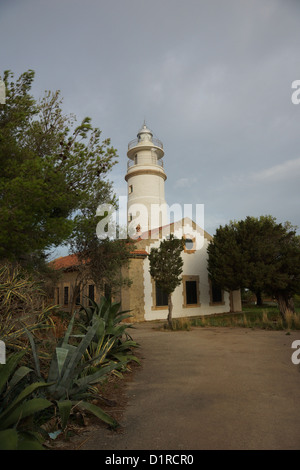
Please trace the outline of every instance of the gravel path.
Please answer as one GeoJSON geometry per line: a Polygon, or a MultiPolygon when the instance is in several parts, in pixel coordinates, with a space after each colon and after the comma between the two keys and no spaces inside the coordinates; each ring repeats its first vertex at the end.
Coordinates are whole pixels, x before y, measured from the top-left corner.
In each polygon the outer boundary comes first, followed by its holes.
{"type": "Polygon", "coordinates": [[[299,366],[292,364],[291,356],[294,351],[291,347],[293,341],[300,338],[300,332],[268,331],[234,328],[199,328],[188,331],[171,332],[154,329],[153,323],[137,324],[132,337],[141,344],[141,352],[144,366],[136,370],[133,380],[127,384],[128,404],[121,423],[123,430],[118,434],[106,429],[92,430],[81,450],[179,450],[282,449],[300,449],[300,414],[299,410],[300,384],[299,366]]]}

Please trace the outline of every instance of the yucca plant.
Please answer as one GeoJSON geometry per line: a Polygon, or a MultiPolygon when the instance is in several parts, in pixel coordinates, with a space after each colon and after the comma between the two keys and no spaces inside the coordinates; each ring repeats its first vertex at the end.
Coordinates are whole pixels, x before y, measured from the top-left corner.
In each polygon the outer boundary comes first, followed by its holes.
{"type": "MultiPolygon", "coordinates": [[[[98,384],[105,379],[110,372],[119,368],[121,364],[111,361],[91,373],[86,372],[97,357],[95,357],[90,360],[85,360],[84,355],[100,325],[101,320],[95,317],[92,324],[84,335],[75,335],[71,336],[74,324],[75,315],[73,315],[64,337],[55,350],[50,366],[46,381],[50,384],[46,391],[46,397],[53,402],[58,409],[61,417],[62,428],[65,429],[69,419],[71,411],[74,407],[89,411],[113,428],[118,426],[117,421],[107,414],[101,408],[90,403],[88,400],[95,397],[93,387],[91,392],[91,386],[98,384]],[[77,344],[71,344],[69,341],[71,337],[76,338],[80,337],[81,341],[77,344]]],[[[36,367],[36,372],[40,377],[40,371],[39,360],[32,334],[28,332],[31,344],[36,367]]]]}
{"type": "Polygon", "coordinates": [[[103,297],[98,304],[90,298],[88,307],[81,306],[79,313],[84,322],[81,326],[85,331],[91,325],[95,317],[101,320],[99,326],[87,352],[90,359],[94,356],[98,356],[98,361],[93,362],[94,367],[103,362],[104,356],[107,360],[111,359],[116,360],[122,364],[123,368],[126,368],[128,363],[132,361],[139,363],[138,358],[132,354],[132,348],[138,347],[138,343],[134,342],[126,330],[129,328],[134,328],[132,324],[123,321],[131,317],[129,311],[120,311],[121,302],[113,302],[109,299],[103,297]],[[101,355],[101,351],[106,353],[101,355]]]}
{"type": "Polygon", "coordinates": [[[51,315],[55,306],[45,304],[45,295],[41,289],[39,283],[31,278],[29,274],[20,267],[16,267],[7,263],[0,267],[0,339],[5,342],[7,350],[16,351],[27,348],[25,331],[26,327],[30,332],[52,327],[50,314],[51,315]]]}
{"type": "MultiPolygon", "coordinates": [[[[133,316],[129,314],[129,311],[120,311],[121,302],[113,302],[109,299],[102,297],[99,303],[97,303],[93,300],[87,297],[88,303],[89,303],[88,307],[81,305],[81,308],[79,312],[80,316],[83,318],[86,325],[90,325],[92,321],[94,315],[104,320],[108,328],[120,323],[124,320],[133,316]]],[[[131,323],[124,326],[127,327],[132,327],[131,323]]]]}
{"type": "Polygon", "coordinates": [[[51,385],[42,381],[27,384],[24,380],[33,370],[25,366],[18,366],[26,351],[24,350],[9,356],[6,364],[0,364],[0,450],[42,450],[42,436],[38,429],[34,430],[34,418],[42,411],[52,406],[52,402],[44,398],[37,396],[37,392],[51,385]]]}

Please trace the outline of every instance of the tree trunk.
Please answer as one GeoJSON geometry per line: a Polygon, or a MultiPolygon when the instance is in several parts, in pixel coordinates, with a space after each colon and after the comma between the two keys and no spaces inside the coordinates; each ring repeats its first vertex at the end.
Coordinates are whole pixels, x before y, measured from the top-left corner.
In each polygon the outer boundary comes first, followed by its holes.
{"type": "Polygon", "coordinates": [[[76,305],[77,296],[79,295],[80,291],[80,284],[76,284],[73,289],[72,302],[71,300],[70,312],[71,316],[73,315],[76,305]]]}
{"type": "Polygon", "coordinates": [[[294,301],[293,297],[290,297],[288,300],[289,309],[290,309],[292,313],[295,313],[295,308],[294,301]]]}
{"type": "Polygon", "coordinates": [[[281,316],[284,321],[286,321],[286,315],[290,313],[291,314],[295,313],[293,298],[288,296],[281,293],[280,293],[276,295],[277,303],[278,301],[278,306],[280,313],[281,316]]]}
{"type": "Polygon", "coordinates": [[[71,316],[73,315],[75,308],[75,295],[74,297],[73,295],[72,300],[70,308],[70,312],[71,316]]]}
{"type": "Polygon", "coordinates": [[[173,329],[172,320],[172,309],[173,311],[172,297],[171,299],[172,294],[169,294],[168,297],[168,316],[167,321],[168,319],[168,325],[170,329],[173,329]]]}
{"type": "Polygon", "coordinates": [[[255,293],[257,300],[257,304],[258,306],[262,306],[263,304],[262,298],[262,294],[261,291],[256,291],[255,293]]]}

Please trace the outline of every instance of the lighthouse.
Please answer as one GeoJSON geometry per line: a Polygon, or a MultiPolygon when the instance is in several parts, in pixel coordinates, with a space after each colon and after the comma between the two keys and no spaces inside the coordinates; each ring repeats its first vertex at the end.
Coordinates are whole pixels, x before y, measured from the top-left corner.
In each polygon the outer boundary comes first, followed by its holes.
{"type": "Polygon", "coordinates": [[[153,137],[152,131],[148,128],[145,122],[137,134],[137,137],[129,142],[127,154],[128,159],[127,166],[127,172],[125,178],[128,189],[127,215],[128,219],[128,231],[132,234],[135,232],[146,232],[152,229],[160,227],[167,223],[167,208],[165,198],[165,191],[164,184],[167,177],[163,165],[164,149],[161,141],[153,137]]]}

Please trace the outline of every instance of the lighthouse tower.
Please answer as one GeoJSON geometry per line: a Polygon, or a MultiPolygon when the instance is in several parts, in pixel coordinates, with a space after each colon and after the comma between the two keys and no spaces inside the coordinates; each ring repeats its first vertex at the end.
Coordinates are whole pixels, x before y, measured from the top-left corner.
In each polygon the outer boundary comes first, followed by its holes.
{"type": "Polygon", "coordinates": [[[167,224],[167,211],[165,197],[164,183],[166,179],[166,175],[163,166],[163,159],[164,154],[163,145],[161,141],[153,137],[153,133],[149,130],[144,122],[142,128],[138,131],[137,138],[129,142],[127,156],[128,156],[127,171],[125,178],[128,186],[128,202],[127,206],[128,224],[128,229],[131,233],[135,232],[144,232],[163,225],[167,224]]]}

